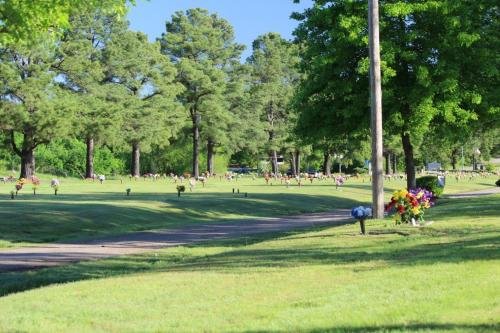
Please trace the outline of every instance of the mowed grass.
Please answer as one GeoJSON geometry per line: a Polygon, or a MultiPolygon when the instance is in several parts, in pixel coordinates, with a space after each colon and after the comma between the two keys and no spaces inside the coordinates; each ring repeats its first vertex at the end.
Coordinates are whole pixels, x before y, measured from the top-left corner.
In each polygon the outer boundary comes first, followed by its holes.
{"type": "Polygon", "coordinates": [[[427,218],[435,223],[427,227],[394,226],[390,219],[368,221],[368,236],[360,236],[358,224],[283,234],[270,235],[167,249],[141,255],[115,258],[29,272],[0,274],[0,319],[0,332],[301,332],[405,332],[409,331],[434,332],[498,332],[500,328],[500,212],[500,195],[493,196],[442,200],[429,211],[427,218]]]}
{"type": "MultiPolygon", "coordinates": [[[[278,181],[274,181],[272,185],[266,185],[262,178],[252,179],[248,176],[238,181],[221,180],[217,177],[210,180],[203,189],[200,182],[192,193],[185,182],[187,190],[178,200],[173,180],[168,179],[131,181],[125,177],[122,184],[119,180],[108,180],[103,184],[75,179],[61,179],[60,191],[56,197],[50,187],[50,176],[42,176],[42,184],[34,197],[31,184],[26,185],[15,199],[11,201],[9,192],[14,188],[12,183],[0,184],[0,248],[25,246],[51,242],[90,238],[150,229],[169,228],[190,224],[240,220],[268,216],[287,215],[331,210],[339,208],[349,208],[361,204],[368,204],[371,200],[370,183],[368,177],[361,179],[349,179],[342,189],[336,189],[332,180],[304,182],[304,186],[299,187],[294,183],[288,188],[278,181]],[[125,193],[126,188],[131,188],[131,194],[128,198],[125,193]],[[232,194],[233,188],[241,193],[232,194]]],[[[445,192],[450,193],[493,187],[495,177],[458,181],[451,178],[445,192]]],[[[403,180],[386,181],[386,194],[387,200],[393,190],[405,186],[403,180]]]]}

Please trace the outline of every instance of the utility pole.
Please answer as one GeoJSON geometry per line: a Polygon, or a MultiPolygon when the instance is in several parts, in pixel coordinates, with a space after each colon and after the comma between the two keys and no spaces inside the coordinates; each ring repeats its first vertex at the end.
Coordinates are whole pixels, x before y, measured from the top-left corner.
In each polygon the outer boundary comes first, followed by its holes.
{"type": "Polygon", "coordinates": [[[379,19],[378,0],[368,0],[369,45],[370,65],[370,82],[371,116],[371,130],[372,142],[371,146],[372,150],[372,199],[373,217],[378,219],[383,218],[384,211],[383,170],[383,146],[382,139],[383,135],[382,122],[382,97],[381,82],[380,59],[379,28],[379,19]]]}

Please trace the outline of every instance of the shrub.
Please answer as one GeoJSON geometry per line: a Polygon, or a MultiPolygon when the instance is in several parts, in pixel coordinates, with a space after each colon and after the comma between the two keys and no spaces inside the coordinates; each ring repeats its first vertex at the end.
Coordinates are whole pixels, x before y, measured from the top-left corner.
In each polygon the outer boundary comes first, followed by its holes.
{"type": "Polygon", "coordinates": [[[485,165],[485,170],[489,172],[494,172],[495,170],[495,166],[491,163],[489,163],[485,165]]]}
{"type": "Polygon", "coordinates": [[[440,186],[439,184],[438,177],[436,176],[422,176],[424,177],[417,178],[416,181],[416,185],[418,188],[422,188],[427,190],[433,193],[433,196],[437,198],[440,197],[444,190],[444,187],[440,186]]]}
{"type": "Polygon", "coordinates": [[[359,174],[364,174],[368,173],[368,169],[361,167],[355,167],[353,170],[354,173],[359,174]]]}
{"type": "Polygon", "coordinates": [[[495,184],[496,184],[496,186],[500,187],[500,179],[498,179],[495,184]]]}

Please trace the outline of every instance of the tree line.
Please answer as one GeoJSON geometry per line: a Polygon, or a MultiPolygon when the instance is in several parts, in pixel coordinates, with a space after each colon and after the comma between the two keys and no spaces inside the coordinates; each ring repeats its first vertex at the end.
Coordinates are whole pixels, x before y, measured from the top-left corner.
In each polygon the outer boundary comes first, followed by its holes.
{"type": "MultiPolygon", "coordinates": [[[[141,174],[141,153],[161,159],[182,147],[193,155],[178,154],[191,162],[189,170],[196,178],[203,170],[214,173],[215,155],[222,154],[241,164],[256,164],[259,159],[269,159],[272,172],[279,172],[278,157],[284,155],[293,174],[299,173],[307,157],[329,175],[334,160],[362,168],[369,157],[368,43],[365,1],[316,0],[313,7],[291,15],[299,22],[294,41],[287,41],[274,32],[260,36],[253,42],[251,55],[243,64],[240,59],[244,47],[235,42],[233,28],[228,21],[203,9],[192,9],[174,14],[165,24],[165,32],[152,44],[144,34],[132,31],[116,10],[90,9],[68,16],[68,25],[57,34],[39,32],[27,44],[13,38],[3,39],[0,51],[0,127],[4,144],[21,159],[21,177],[29,177],[35,170],[35,151],[40,146],[47,147],[61,139],[85,142],[85,177],[94,175],[94,150],[103,147],[120,157],[127,146],[130,171],[133,176],[141,174]],[[200,166],[200,153],[207,164],[200,166]]],[[[492,0],[452,1],[380,0],[385,158],[387,172],[394,172],[398,165],[404,165],[409,187],[415,187],[415,167],[431,160],[448,161],[454,169],[458,167],[462,147],[466,147],[466,158],[472,157],[472,148],[480,148],[484,157],[499,151],[498,54],[498,5],[492,0]]],[[[120,1],[110,1],[111,6],[119,6],[120,1]]]]}
{"type": "Polygon", "coordinates": [[[277,171],[276,152],[287,138],[292,119],[292,109],[289,102],[298,79],[295,64],[298,60],[295,45],[273,32],[259,37],[253,43],[253,53],[246,63],[241,64],[240,59],[244,47],[235,42],[233,28],[227,21],[202,9],[191,9],[184,12],[176,12],[166,24],[166,31],[156,42],[150,43],[144,34],[130,31],[127,22],[118,16],[100,11],[71,16],[70,27],[54,41],[51,36],[40,36],[28,46],[14,43],[2,48],[0,52],[1,105],[2,129],[5,141],[21,161],[21,177],[31,177],[35,168],[35,152],[38,146],[48,144],[60,138],[78,138],[86,143],[86,157],[85,176],[90,178],[94,173],[93,159],[96,145],[130,149],[130,173],[134,176],[140,175],[140,155],[154,147],[165,147],[190,135],[192,142],[192,175],[196,177],[200,174],[200,151],[205,150],[207,158],[206,171],[214,173],[214,155],[222,150],[228,154],[245,149],[256,152],[265,148],[274,152],[273,172],[277,171]]]}

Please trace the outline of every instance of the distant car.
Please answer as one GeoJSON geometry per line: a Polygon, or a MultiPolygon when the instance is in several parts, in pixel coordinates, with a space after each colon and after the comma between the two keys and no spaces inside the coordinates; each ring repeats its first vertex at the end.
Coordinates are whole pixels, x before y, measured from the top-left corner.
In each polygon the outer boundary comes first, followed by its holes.
{"type": "Polygon", "coordinates": [[[307,173],[310,175],[314,175],[313,176],[317,174],[318,172],[318,170],[314,169],[308,169],[307,173]]]}

